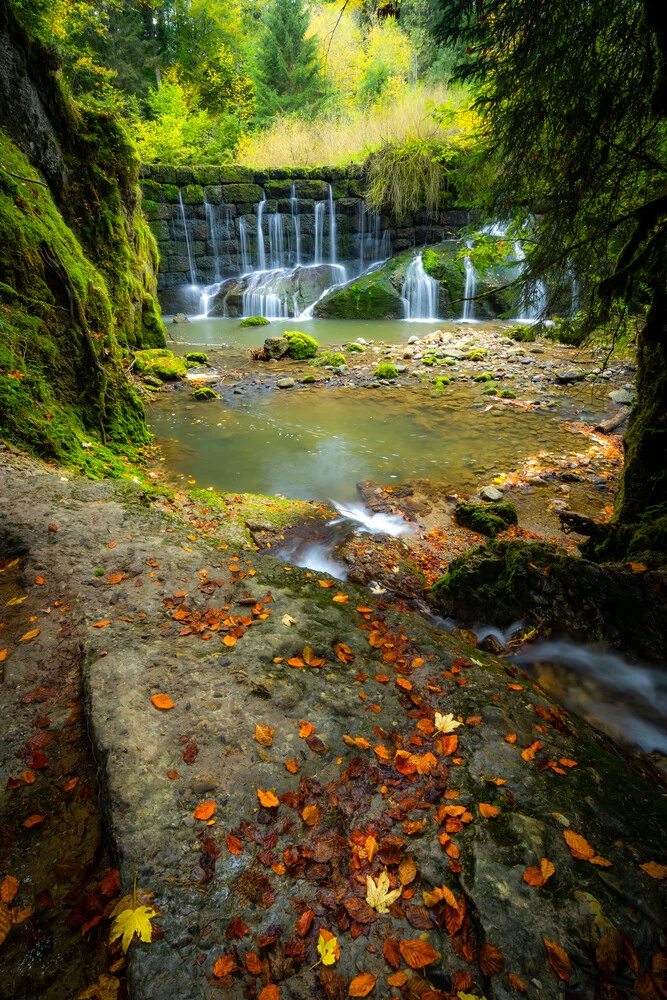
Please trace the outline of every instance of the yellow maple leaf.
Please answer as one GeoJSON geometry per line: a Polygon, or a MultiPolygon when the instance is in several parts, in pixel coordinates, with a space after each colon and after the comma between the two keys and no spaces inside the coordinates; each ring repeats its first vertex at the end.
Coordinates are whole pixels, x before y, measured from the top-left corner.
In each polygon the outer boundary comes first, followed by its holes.
{"type": "Polygon", "coordinates": [[[453,731],[462,724],[454,719],[453,713],[448,713],[447,715],[443,715],[436,711],[434,720],[436,731],[446,734],[453,732],[453,731]]]}
{"type": "Polygon", "coordinates": [[[141,940],[150,943],[152,935],[151,918],[157,916],[157,912],[151,907],[141,905],[135,908],[128,908],[123,910],[115,916],[111,927],[110,938],[111,943],[122,935],[122,950],[126,953],[135,935],[141,940]]]}
{"type": "Polygon", "coordinates": [[[337,957],[336,953],[338,948],[337,938],[334,936],[325,941],[324,936],[320,933],[318,940],[317,950],[323,965],[333,965],[337,957]]]}
{"type": "Polygon", "coordinates": [[[371,876],[367,876],[367,891],[366,902],[379,913],[385,913],[389,912],[389,906],[401,896],[402,890],[402,886],[395,890],[389,891],[389,878],[387,872],[385,871],[380,874],[377,884],[371,876]]]}

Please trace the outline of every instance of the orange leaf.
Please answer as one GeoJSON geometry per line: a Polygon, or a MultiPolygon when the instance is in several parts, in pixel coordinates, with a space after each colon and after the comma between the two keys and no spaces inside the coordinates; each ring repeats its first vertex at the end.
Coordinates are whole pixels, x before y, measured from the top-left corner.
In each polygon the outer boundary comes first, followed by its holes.
{"type": "Polygon", "coordinates": [[[315,825],[319,818],[319,811],[317,805],[308,805],[302,810],[301,815],[305,823],[310,826],[315,825]]]}
{"type": "Polygon", "coordinates": [[[3,904],[10,904],[14,898],[18,890],[19,884],[18,880],[13,875],[8,875],[4,879],[0,888],[0,897],[3,904]]]}
{"type": "Polygon", "coordinates": [[[329,581],[317,579],[319,580],[317,581],[322,588],[331,588],[335,586],[336,585],[334,581],[329,581]]]}
{"type": "Polygon", "coordinates": [[[355,997],[365,997],[374,989],[376,982],[376,978],[371,972],[364,972],[354,977],[349,987],[348,996],[355,997]]]}
{"type": "Polygon", "coordinates": [[[196,807],[193,814],[195,819],[204,820],[210,819],[214,814],[216,807],[216,802],[211,800],[200,803],[197,807],[196,807]]]}
{"type": "Polygon", "coordinates": [[[316,732],[316,727],[309,722],[305,721],[300,721],[300,731],[299,736],[302,738],[306,738],[316,732]]]}
{"type": "Polygon", "coordinates": [[[231,973],[235,965],[235,957],[231,953],[218,959],[214,964],[213,973],[217,978],[223,978],[231,973]]]}
{"type": "Polygon", "coordinates": [[[508,975],[508,980],[510,985],[515,992],[523,993],[527,993],[527,987],[523,980],[518,976],[512,973],[508,975]]]}
{"type": "Polygon", "coordinates": [[[237,641],[237,637],[233,635],[226,635],[223,639],[223,644],[228,647],[232,647],[236,645],[237,641]]]}
{"type": "Polygon", "coordinates": [[[515,733],[510,733],[510,734],[505,735],[504,740],[509,743],[512,744],[516,743],[517,738],[517,734],[515,733]]]}
{"type": "Polygon", "coordinates": [[[256,975],[260,973],[262,968],[260,958],[253,952],[247,952],[244,957],[245,964],[247,969],[251,974],[256,975]]]}
{"type": "Polygon", "coordinates": [[[280,994],[279,987],[274,984],[268,984],[261,992],[259,995],[258,1000],[279,1000],[280,994]]]}
{"type": "Polygon", "coordinates": [[[100,628],[106,627],[111,624],[111,620],[104,620],[94,623],[93,623],[91,627],[100,628]]]}
{"type": "Polygon", "coordinates": [[[584,837],[570,829],[563,830],[563,836],[568,846],[573,857],[582,860],[588,860],[595,856],[595,852],[591,845],[586,841],[584,837]]]}
{"type": "Polygon", "coordinates": [[[409,691],[412,690],[412,683],[408,680],[404,678],[399,677],[396,682],[396,686],[405,691],[409,691]]]}
{"type": "Polygon", "coordinates": [[[304,660],[300,657],[292,657],[287,660],[288,665],[297,668],[301,668],[305,666],[304,660]]]}
{"type": "Polygon", "coordinates": [[[638,866],[651,877],[658,880],[662,880],[667,878],[667,865],[662,865],[654,861],[651,861],[638,866]]]}
{"type": "Polygon", "coordinates": [[[408,939],[399,941],[399,947],[401,954],[406,962],[411,968],[416,969],[422,968],[436,961],[438,956],[435,950],[428,942],[417,939],[408,939]]]}
{"type": "Polygon", "coordinates": [[[41,628],[36,628],[24,634],[18,641],[20,642],[27,641],[31,640],[40,634],[41,628]]]}
{"type": "Polygon", "coordinates": [[[243,852],[243,846],[241,841],[235,836],[231,834],[227,834],[226,841],[227,850],[234,855],[241,855],[243,852]]]}
{"type": "Polygon", "coordinates": [[[392,759],[392,755],[390,751],[382,743],[374,747],[374,752],[379,759],[384,762],[390,762],[392,759]]]}
{"type": "Polygon", "coordinates": [[[74,777],[67,782],[64,786],[63,791],[67,792],[73,789],[77,785],[79,781],[79,777],[74,777]]]}
{"type": "Polygon", "coordinates": [[[408,982],[408,978],[405,972],[401,971],[398,971],[387,978],[387,983],[392,986],[400,988],[408,982]]]}
{"type": "Polygon", "coordinates": [[[417,875],[417,868],[413,858],[407,857],[399,864],[398,871],[399,878],[402,885],[408,885],[413,882],[417,875]]]}
{"type": "Polygon", "coordinates": [[[478,803],[478,805],[480,812],[483,817],[488,819],[495,818],[499,815],[499,810],[494,806],[490,804],[486,803],[478,803]]]}
{"type": "Polygon", "coordinates": [[[268,747],[272,745],[275,729],[269,726],[257,724],[255,729],[254,738],[260,745],[268,747]]]}
{"type": "Polygon", "coordinates": [[[349,599],[349,596],[343,593],[337,593],[332,600],[337,603],[347,603],[349,599]]]}
{"type": "Polygon", "coordinates": [[[180,779],[180,775],[177,771],[173,770],[169,770],[168,772],[167,770],[167,775],[170,780],[176,780],[180,779]]]}
{"type": "Polygon", "coordinates": [[[498,974],[502,969],[504,965],[504,957],[502,952],[495,946],[486,942],[480,949],[478,961],[483,974],[487,976],[492,976],[498,974]]]}
{"type": "Polygon", "coordinates": [[[40,576],[35,576],[34,579],[35,584],[39,585],[43,585],[45,581],[44,577],[40,576]]]}
{"type": "Polygon", "coordinates": [[[33,814],[26,819],[23,823],[24,827],[30,828],[43,822],[45,816],[38,814],[33,814]]]}
{"type": "Polygon", "coordinates": [[[588,859],[591,864],[602,867],[612,867],[612,862],[602,857],[598,856],[594,856],[588,859]]]}
{"type": "Polygon", "coordinates": [[[563,981],[569,981],[569,974],[571,970],[571,963],[568,955],[564,948],[557,943],[543,938],[548,960],[554,972],[563,981]]]}
{"type": "Polygon", "coordinates": [[[305,937],[310,929],[313,920],[315,915],[313,910],[306,910],[301,915],[297,921],[296,928],[297,934],[302,937],[305,937]]]}
{"type": "Polygon", "coordinates": [[[279,800],[272,791],[265,791],[257,788],[258,799],[263,806],[270,808],[279,806],[279,800]]]}
{"type": "Polygon", "coordinates": [[[299,765],[294,759],[288,759],[283,762],[285,767],[290,773],[294,774],[298,773],[299,769],[299,765]]]}
{"type": "Polygon", "coordinates": [[[106,578],[108,584],[113,585],[120,583],[123,579],[123,574],[121,573],[108,574],[106,578]]]}
{"type": "Polygon", "coordinates": [[[2,663],[6,658],[8,650],[6,648],[1,650],[0,651],[0,663],[2,663]]]}
{"type": "Polygon", "coordinates": [[[169,710],[175,707],[173,702],[169,695],[162,693],[151,696],[151,701],[155,707],[161,710],[169,710]]]}

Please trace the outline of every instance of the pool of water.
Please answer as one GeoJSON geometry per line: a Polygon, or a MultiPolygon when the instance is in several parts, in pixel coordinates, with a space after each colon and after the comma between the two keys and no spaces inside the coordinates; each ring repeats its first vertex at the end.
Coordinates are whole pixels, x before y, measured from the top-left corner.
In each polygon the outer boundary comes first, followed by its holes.
{"type": "Polygon", "coordinates": [[[231,347],[246,348],[261,345],[267,336],[278,336],[286,330],[302,329],[316,338],[321,346],[338,345],[362,337],[366,340],[391,344],[406,342],[414,333],[420,337],[436,330],[448,330],[468,333],[474,338],[476,324],[460,324],[438,321],[368,320],[332,320],[312,319],[308,320],[290,319],[272,320],[268,325],[254,328],[241,328],[241,319],[218,318],[192,319],[188,324],[174,324],[167,322],[168,335],[176,344],[227,345],[231,347]]]}
{"type": "Polygon", "coordinates": [[[226,491],[280,494],[297,498],[349,502],[358,498],[356,483],[369,479],[387,485],[418,478],[437,481],[461,493],[470,492],[500,472],[512,470],[530,455],[542,450],[586,450],[586,440],[563,429],[563,419],[571,415],[566,397],[555,409],[530,411],[489,406],[488,400],[480,401],[479,388],[460,385],[446,389],[441,397],[432,398],[426,387],[356,388],[316,388],[305,386],[287,391],[256,389],[204,403],[195,402],[183,391],[161,394],[148,408],[149,427],[158,438],[167,468],[193,485],[226,491]]]}

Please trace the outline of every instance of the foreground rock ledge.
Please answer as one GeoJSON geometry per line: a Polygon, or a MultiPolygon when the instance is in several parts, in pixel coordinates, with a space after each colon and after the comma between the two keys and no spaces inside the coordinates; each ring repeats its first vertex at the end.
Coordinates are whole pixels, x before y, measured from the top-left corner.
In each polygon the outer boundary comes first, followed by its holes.
{"type": "Polygon", "coordinates": [[[134,866],[140,887],[152,891],[163,915],[156,941],[130,946],[129,983],[133,1000],[197,1000],[217,995],[253,998],[272,982],[283,998],[346,997],[352,978],[366,971],[377,979],[370,996],[439,999],[465,993],[490,998],[529,997],[657,996],[664,987],[664,885],[639,866],[665,860],[665,807],[660,787],[584,724],[563,712],[526,679],[482,654],[461,647],[416,615],[378,603],[364,590],[293,569],[265,556],[232,558],[209,542],[188,539],[192,526],[155,510],[141,489],[108,482],[70,481],[27,467],[2,470],[2,524],[27,546],[27,578],[33,564],[67,580],[85,649],[85,702],[109,833],[121,868],[123,892],[131,891],[134,866]],[[366,875],[385,871],[402,895],[382,916],[366,905],[366,875]],[[413,971],[388,941],[428,940],[439,956],[421,972],[413,971]],[[337,935],[341,958],[332,967],[314,966],[319,928],[337,935]],[[546,857],[556,869],[543,887],[527,885],[523,873],[546,857]],[[594,862],[573,857],[563,833],[578,832],[594,851],[594,862]],[[424,906],[423,892],[445,885],[457,902],[424,906]],[[215,802],[214,825],[193,817],[202,801],[215,802]],[[434,731],[435,712],[462,722],[448,733],[434,731]],[[234,956],[233,972],[216,979],[213,964],[224,955],[234,956]],[[157,693],[169,694],[175,708],[160,712],[150,700],[157,693]],[[253,739],[257,724],[274,729],[269,747],[253,739]],[[275,793],[279,806],[260,805],[258,790],[275,793]],[[248,972],[248,952],[258,955],[260,974],[248,972]],[[284,761],[296,761],[298,774],[289,773],[284,761]]]}

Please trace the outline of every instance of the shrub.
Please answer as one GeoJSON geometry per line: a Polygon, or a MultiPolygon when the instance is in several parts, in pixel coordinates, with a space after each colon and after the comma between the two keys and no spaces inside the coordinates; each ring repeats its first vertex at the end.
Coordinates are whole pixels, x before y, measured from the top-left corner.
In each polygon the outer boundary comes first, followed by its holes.
{"type": "Polygon", "coordinates": [[[444,143],[437,139],[409,138],[403,141],[388,141],[376,152],[372,153],[367,162],[366,170],[368,179],[367,198],[369,204],[378,212],[390,205],[394,215],[399,219],[422,209],[434,214],[440,204],[441,192],[445,186],[446,172],[444,143]]]}
{"type": "Polygon", "coordinates": [[[393,379],[397,377],[398,373],[394,365],[389,362],[381,362],[376,369],[374,374],[375,378],[384,379],[393,379]]]}
{"type": "Polygon", "coordinates": [[[258,327],[270,324],[269,323],[269,320],[264,317],[260,316],[254,316],[250,317],[247,317],[242,320],[239,326],[243,328],[254,327],[258,327]]]}
{"type": "Polygon", "coordinates": [[[207,363],[208,357],[206,353],[202,352],[190,352],[184,355],[185,360],[197,364],[202,364],[207,363]]]}
{"type": "Polygon", "coordinates": [[[283,336],[288,340],[290,347],[288,353],[289,357],[295,360],[302,360],[314,357],[317,353],[318,347],[318,343],[314,338],[302,331],[286,331],[283,336]]]}

